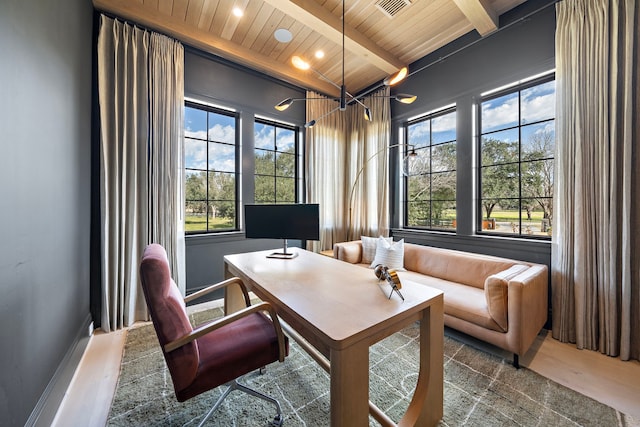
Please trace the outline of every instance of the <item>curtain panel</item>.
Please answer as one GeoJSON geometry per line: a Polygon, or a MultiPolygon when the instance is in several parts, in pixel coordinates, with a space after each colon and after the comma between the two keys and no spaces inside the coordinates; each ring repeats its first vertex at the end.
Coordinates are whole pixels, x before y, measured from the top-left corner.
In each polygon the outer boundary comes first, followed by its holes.
{"type": "MultiPolygon", "coordinates": [[[[305,164],[307,192],[307,202],[320,204],[320,241],[308,242],[308,250],[319,251],[332,248],[334,242],[344,241],[346,234],[346,223],[345,194],[347,190],[346,165],[347,150],[346,137],[347,128],[345,114],[339,111],[329,114],[337,105],[333,100],[326,98],[306,102],[306,116],[308,120],[328,115],[312,127],[306,129],[305,146],[306,153],[305,164]]],[[[323,98],[321,94],[311,91],[307,91],[307,98],[323,98]]]]}
{"type": "Polygon", "coordinates": [[[350,117],[350,127],[347,141],[350,152],[348,157],[349,161],[348,167],[350,188],[347,201],[347,206],[350,211],[348,225],[347,236],[348,240],[358,240],[361,235],[368,236],[389,235],[389,159],[390,129],[391,123],[390,110],[389,87],[384,87],[361,101],[370,108],[372,115],[372,121],[365,120],[362,106],[354,104],[348,112],[350,117]]]}
{"type": "Polygon", "coordinates": [[[557,134],[552,255],[552,306],[553,336],[561,341],[576,343],[578,348],[596,350],[611,356],[618,356],[623,360],[638,359],[640,355],[640,276],[639,261],[640,211],[637,199],[640,192],[640,167],[638,149],[638,13],[636,0],[565,0],[557,4],[556,57],[557,109],[556,130],[557,134]]]}
{"type": "MultiPolygon", "coordinates": [[[[319,203],[321,208],[320,217],[323,226],[319,242],[311,242],[307,249],[314,250],[332,249],[334,243],[352,239],[359,239],[361,235],[388,235],[389,209],[388,149],[390,138],[390,113],[389,88],[385,87],[361,101],[371,109],[373,117],[371,122],[365,120],[362,106],[356,103],[347,106],[347,110],[329,113],[336,108],[336,102],[331,99],[307,101],[307,120],[322,118],[317,124],[306,131],[306,151],[307,195],[309,203],[319,203]]],[[[309,91],[307,98],[323,98],[321,94],[309,91]]]]}
{"type": "Polygon", "coordinates": [[[102,309],[101,328],[108,332],[133,324],[136,320],[148,320],[148,315],[138,276],[138,264],[144,247],[153,241],[166,246],[174,277],[184,293],[184,235],[181,229],[184,204],[182,200],[183,113],[184,85],[183,71],[184,57],[182,45],[168,38],[104,16],[100,18],[98,42],[98,90],[100,114],[100,174],[102,293],[102,309]]]}

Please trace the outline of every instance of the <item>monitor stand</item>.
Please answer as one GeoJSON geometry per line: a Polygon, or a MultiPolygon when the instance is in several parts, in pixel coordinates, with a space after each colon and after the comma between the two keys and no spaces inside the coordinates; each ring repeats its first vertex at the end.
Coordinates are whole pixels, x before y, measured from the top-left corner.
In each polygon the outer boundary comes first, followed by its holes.
{"type": "Polygon", "coordinates": [[[267,258],[288,259],[292,259],[298,256],[298,252],[288,252],[287,249],[288,249],[287,244],[287,239],[284,239],[284,244],[283,251],[281,252],[274,252],[268,255],[267,254],[267,258]]]}

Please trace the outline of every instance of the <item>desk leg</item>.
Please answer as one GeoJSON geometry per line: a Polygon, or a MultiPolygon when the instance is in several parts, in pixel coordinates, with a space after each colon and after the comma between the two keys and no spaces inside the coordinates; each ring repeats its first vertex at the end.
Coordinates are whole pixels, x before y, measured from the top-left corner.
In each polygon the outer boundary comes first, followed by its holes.
{"type": "MultiPolygon", "coordinates": [[[[243,309],[247,307],[244,299],[244,295],[239,285],[235,284],[227,286],[224,290],[224,311],[225,315],[228,315],[243,309]]],[[[228,279],[235,276],[228,271],[228,266],[225,262],[224,269],[224,278],[228,279]]]]}
{"type": "Polygon", "coordinates": [[[331,427],[363,427],[368,425],[369,404],[368,400],[369,390],[369,349],[366,345],[357,344],[341,351],[331,349],[330,358],[330,383],[331,427]]]}
{"type": "Polygon", "coordinates": [[[441,298],[424,311],[420,324],[420,366],[416,388],[411,402],[404,416],[397,426],[436,426],[443,417],[443,352],[444,332],[443,309],[443,299],[441,298]]]}

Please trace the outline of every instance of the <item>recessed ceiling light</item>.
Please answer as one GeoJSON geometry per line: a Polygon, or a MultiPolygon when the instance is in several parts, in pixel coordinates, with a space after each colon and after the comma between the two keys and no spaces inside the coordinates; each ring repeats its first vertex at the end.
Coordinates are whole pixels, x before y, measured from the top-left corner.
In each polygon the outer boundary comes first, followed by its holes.
{"type": "Polygon", "coordinates": [[[242,17],[244,13],[242,9],[239,7],[234,7],[232,13],[237,17],[242,17]]]}
{"type": "Polygon", "coordinates": [[[274,35],[275,39],[280,42],[283,43],[287,43],[291,41],[292,39],[292,34],[289,30],[281,28],[276,30],[275,29],[274,35]]]}
{"type": "Polygon", "coordinates": [[[318,59],[322,59],[325,55],[323,51],[321,50],[319,50],[315,52],[315,57],[318,59]]]}
{"type": "Polygon", "coordinates": [[[293,56],[292,59],[292,64],[297,68],[301,70],[307,70],[310,68],[310,64],[298,56],[293,56]]]}

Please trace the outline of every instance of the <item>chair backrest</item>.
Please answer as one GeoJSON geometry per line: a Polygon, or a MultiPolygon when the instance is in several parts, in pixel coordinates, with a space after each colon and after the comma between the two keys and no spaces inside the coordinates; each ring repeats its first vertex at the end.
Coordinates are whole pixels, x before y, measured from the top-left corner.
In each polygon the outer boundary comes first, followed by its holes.
{"type": "Polygon", "coordinates": [[[168,343],[189,333],[193,330],[188,318],[184,301],[175,283],[171,277],[170,269],[165,249],[160,244],[151,244],[145,248],[140,265],[140,276],[144,295],[163,354],[173,381],[176,392],[183,389],[191,384],[196,375],[199,362],[197,343],[194,341],[168,353],[164,352],[164,346],[168,343]]]}

